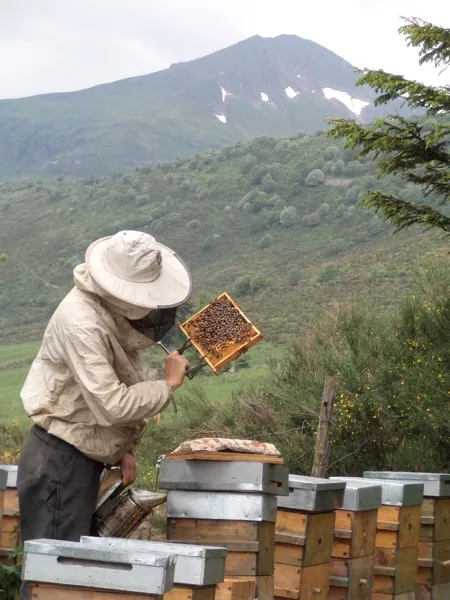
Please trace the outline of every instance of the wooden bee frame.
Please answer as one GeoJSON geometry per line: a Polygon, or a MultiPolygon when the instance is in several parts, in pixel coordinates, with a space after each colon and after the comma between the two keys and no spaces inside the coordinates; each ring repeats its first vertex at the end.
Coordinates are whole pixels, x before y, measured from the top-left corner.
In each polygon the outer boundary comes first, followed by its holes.
{"type": "Polygon", "coordinates": [[[236,342],[233,340],[224,348],[218,352],[219,356],[218,358],[201,346],[199,342],[194,341],[196,328],[194,322],[199,316],[212,305],[209,304],[195,314],[182,324],[179,327],[186,337],[190,339],[193,346],[212,370],[216,374],[231,362],[249,349],[263,339],[262,334],[247,317],[236,303],[232,299],[226,291],[216,298],[216,300],[226,298],[229,303],[234,307],[251,327],[251,331],[248,340],[241,342],[236,342]]]}

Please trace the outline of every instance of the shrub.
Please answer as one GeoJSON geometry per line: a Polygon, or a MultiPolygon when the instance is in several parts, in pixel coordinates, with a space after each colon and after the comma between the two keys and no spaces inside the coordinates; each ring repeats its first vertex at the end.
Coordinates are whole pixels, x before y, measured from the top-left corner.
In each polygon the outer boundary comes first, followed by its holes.
{"type": "Polygon", "coordinates": [[[253,185],[257,185],[261,184],[263,179],[265,176],[267,172],[267,167],[263,166],[257,166],[257,167],[253,169],[250,175],[250,181],[253,185]]]}
{"type": "Polygon", "coordinates": [[[261,231],[265,229],[265,225],[263,219],[259,217],[253,217],[250,222],[250,232],[252,233],[256,233],[261,231]]]}
{"type": "Polygon", "coordinates": [[[379,187],[379,181],[375,176],[369,175],[362,178],[361,177],[360,183],[361,181],[361,186],[366,189],[374,189],[379,187]]]}
{"type": "Polygon", "coordinates": [[[361,174],[363,172],[364,168],[362,164],[360,162],[356,161],[349,161],[344,170],[344,174],[348,176],[357,176],[361,174]]]}
{"type": "Polygon", "coordinates": [[[213,244],[212,240],[209,238],[208,238],[204,240],[202,244],[202,248],[205,250],[209,250],[212,248],[213,244]]]}
{"type": "Polygon", "coordinates": [[[251,283],[251,278],[248,274],[240,277],[236,279],[233,285],[234,294],[239,297],[247,295],[250,291],[251,283]]]}
{"type": "Polygon", "coordinates": [[[197,229],[200,225],[200,221],[197,219],[193,219],[195,220],[191,220],[188,224],[188,228],[191,229],[197,229]]]}
{"type": "Polygon", "coordinates": [[[362,191],[360,185],[355,185],[357,186],[353,186],[348,189],[345,195],[345,202],[348,204],[353,204],[357,203],[360,197],[362,191]]]}
{"type": "Polygon", "coordinates": [[[276,182],[270,174],[266,174],[263,179],[262,181],[262,185],[264,192],[268,194],[273,193],[277,186],[276,182]]]}
{"type": "Polygon", "coordinates": [[[336,146],[331,146],[327,147],[324,153],[324,158],[327,160],[333,160],[337,159],[340,155],[340,149],[336,146]]]}
{"type": "Polygon", "coordinates": [[[288,280],[289,285],[293,286],[297,286],[300,281],[302,277],[302,276],[301,272],[297,269],[293,269],[289,271],[287,280],[288,280]]]}
{"type": "Polygon", "coordinates": [[[315,187],[323,183],[325,179],[325,177],[323,171],[319,169],[315,169],[309,173],[305,180],[306,185],[310,187],[315,187]]]}
{"type": "Polygon", "coordinates": [[[266,193],[260,190],[250,190],[238,203],[238,208],[244,208],[248,204],[251,206],[248,208],[254,212],[258,212],[266,206],[268,202],[268,198],[266,193]]]}
{"type": "Polygon", "coordinates": [[[328,203],[322,203],[319,207],[317,211],[317,212],[320,216],[324,216],[328,214],[330,211],[330,207],[328,203]]]}
{"type": "Polygon", "coordinates": [[[334,264],[327,264],[318,275],[316,280],[320,283],[326,283],[331,282],[335,280],[339,272],[338,267],[334,264]]]}
{"type": "Polygon", "coordinates": [[[321,219],[320,215],[316,212],[305,216],[303,219],[303,224],[308,227],[315,227],[321,224],[321,219]]]}
{"type": "Polygon", "coordinates": [[[243,160],[241,162],[241,172],[244,174],[249,174],[252,170],[257,165],[257,161],[256,157],[251,154],[247,154],[243,160]]]}
{"type": "Polygon", "coordinates": [[[348,250],[353,244],[342,239],[335,239],[330,242],[325,248],[324,254],[328,256],[334,256],[342,253],[348,250]]]}
{"type": "Polygon", "coordinates": [[[332,170],[332,174],[336,176],[342,175],[344,173],[345,165],[345,164],[343,160],[337,160],[333,165],[332,170]]]}
{"type": "Polygon", "coordinates": [[[268,247],[271,245],[272,241],[272,237],[270,234],[266,234],[260,239],[258,243],[259,247],[263,249],[268,247]]]}
{"type": "Polygon", "coordinates": [[[279,224],[280,220],[280,212],[276,211],[272,211],[265,209],[262,213],[263,222],[266,228],[271,227],[276,225],[279,224]]]}
{"type": "Polygon", "coordinates": [[[283,226],[288,227],[293,225],[297,220],[296,210],[294,206],[289,206],[282,209],[280,216],[280,224],[283,226]]]}
{"type": "Polygon", "coordinates": [[[264,274],[257,274],[251,279],[250,286],[250,292],[253,294],[268,286],[268,282],[267,279],[264,274]]]}

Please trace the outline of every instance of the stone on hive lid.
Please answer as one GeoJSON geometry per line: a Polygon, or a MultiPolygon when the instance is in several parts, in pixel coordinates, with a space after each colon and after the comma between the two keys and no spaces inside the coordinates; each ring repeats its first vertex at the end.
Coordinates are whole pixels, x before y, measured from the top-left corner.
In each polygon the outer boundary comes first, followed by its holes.
{"type": "Polygon", "coordinates": [[[282,465],[253,462],[225,462],[181,460],[166,460],[162,460],[159,483],[161,489],[170,490],[204,491],[221,492],[252,492],[288,496],[288,468],[282,465]]]}
{"type": "Polygon", "coordinates": [[[420,482],[424,484],[424,496],[429,497],[450,497],[450,474],[442,473],[399,472],[381,471],[382,472],[371,471],[367,471],[363,473],[364,478],[376,479],[384,479],[407,482],[420,482]]]}
{"type": "Polygon", "coordinates": [[[327,512],[341,507],[344,495],[345,486],[345,482],[331,480],[323,478],[319,478],[289,474],[289,497],[278,497],[278,508],[283,508],[313,512],[327,512]]]}
{"type": "Polygon", "coordinates": [[[382,496],[382,486],[377,483],[368,482],[364,485],[361,481],[356,483],[350,478],[340,477],[331,477],[330,479],[337,481],[345,481],[346,485],[343,502],[341,507],[343,510],[354,511],[363,511],[377,509],[381,506],[382,496]]]}
{"type": "Polygon", "coordinates": [[[162,595],[172,589],[176,560],[176,556],[162,553],[145,553],[132,550],[120,550],[101,548],[85,543],[41,539],[25,542],[24,551],[23,580],[30,582],[52,583],[61,585],[76,586],[139,593],[162,595]]]}
{"type": "MultiPolygon", "coordinates": [[[[382,505],[403,506],[421,505],[423,502],[423,495],[424,487],[422,482],[405,482],[371,478],[372,482],[380,484],[382,487],[382,505]]],[[[361,482],[361,484],[367,484],[368,479],[360,478],[348,478],[348,481],[361,482]]]]}
{"type": "Polygon", "coordinates": [[[276,496],[264,494],[248,493],[236,493],[169,490],[167,494],[167,518],[174,518],[224,520],[263,521],[275,522],[276,518],[277,500],[276,496]]]}
{"type": "Polygon", "coordinates": [[[189,585],[202,586],[215,585],[223,581],[225,576],[225,562],[228,551],[224,548],[209,546],[199,546],[190,544],[167,542],[160,542],[126,539],[104,538],[82,536],[79,541],[99,547],[128,550],[135,550],[139,552],[165,553],[177,555],[174,578],[174,583],[180,585],[189,585]]]}

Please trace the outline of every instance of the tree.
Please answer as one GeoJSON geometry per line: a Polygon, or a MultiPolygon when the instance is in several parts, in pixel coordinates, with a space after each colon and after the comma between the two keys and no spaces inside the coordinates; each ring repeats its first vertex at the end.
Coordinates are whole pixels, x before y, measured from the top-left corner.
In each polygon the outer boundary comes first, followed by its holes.
{"type": "Polygon", "coordinates": [[[309,173],[305,180],[306,185],[310,187],[314,187],[319,185],[323,183],[325,179],[325,177],[323,171],[319,169],[315,169],[309,173]]]}
{"type": "MultiPolygon", "coordinates": [[[[333,126],[327,134],[334,138],[344,137],[346,148],[357,149],[356,159],[374,157],[379,175],[395,174],[406,182],[419,186],[426,197],[433,198],[442,203],[448,203],[450,199],[450,153],[448,147],[450,136],[450,122],[445,116],[450,110],[450,86],[432,87],[381,71],[366,70],[356,85],[369,85],[379,94],[375,101],[376,106],[385,105],[393,101],[401,102],[413,111],[425,112],[419,116],[405,117],[397,114],[376,120],[368,127],[340,118],[328,120],[333,126]]],[[[365,190],[360,203],[381,214],[385,221],[393,223],[398,231],[418,224],[428,229],[436,228],[450,234],[450,217],[428,204],[417,205],[400,196],[378,190],[365,190]]],[[[450,65],[450,29],[439,27],[419,19],[404,19],[405,23],[398,31],[406,37],[408,45],[419,48],[420,64],[431,63],[444,69],[450,65]]]]}
{"type": "Polygon", "coordinates": [[[282,209],[280,216],[280,224],[283,226],[288,227],[296,223],[297,219],[296,210],[294,206],[289,206],[282,209]]]}
{"type": "Polygon", "coordinates": [[[246,275],[240,277],[236,279],[233,285],[234,293],[238,296],[243,296],[247,295],[250,291],[252,280],[250,276],[246,275]]]}
{"type": "Polygon", "coordinates": [[[7,259],[7,255],[5,254],[0,254],[0,264],[5,262],[7,259]]]}

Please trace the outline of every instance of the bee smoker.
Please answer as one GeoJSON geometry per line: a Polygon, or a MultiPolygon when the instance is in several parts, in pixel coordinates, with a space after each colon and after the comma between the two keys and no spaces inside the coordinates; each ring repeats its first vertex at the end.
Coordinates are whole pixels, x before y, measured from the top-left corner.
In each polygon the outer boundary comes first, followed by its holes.
{"type": "Polygon", "coordinates": [[[166,501],[166,495],[142,490],[132,490],[124,486],[121,478],[119,469],[111,469],[102,482],[101,488],[94,517],[98,535],[102,537],[129,538],[153,509],[166,501]],[[112,485],[109,480],[113,480],[112,485]]]}

